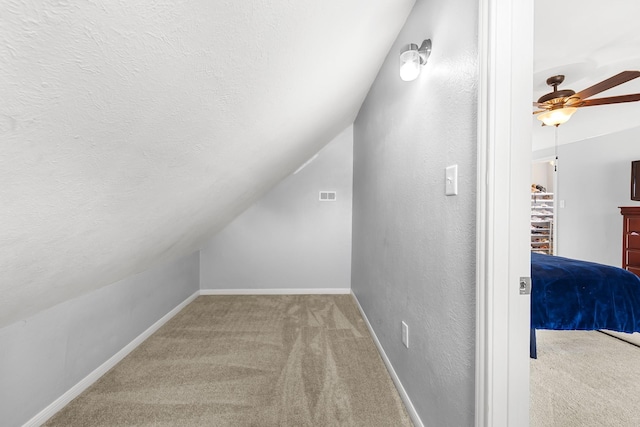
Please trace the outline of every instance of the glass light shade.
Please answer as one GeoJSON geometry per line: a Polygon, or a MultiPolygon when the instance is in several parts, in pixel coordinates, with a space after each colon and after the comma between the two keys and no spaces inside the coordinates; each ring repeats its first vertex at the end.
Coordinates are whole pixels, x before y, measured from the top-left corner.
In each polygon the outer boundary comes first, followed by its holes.
{"type": "Polygon", "coordinates": [[[575,107],[567,107],[548,111],[537,116],[537,119],[541,121],[548,126],[557,126],[566,122],[570,119],[572,115],[578,109],[575,107]]]}
{"type": "Polygon", "coordinates": [[[419,75],[421,66],[419,53],[416,45],[414,49],[410,49],[405,51],[401,53],[400,58],[400,76],[402,80],[407,81],[411,81],[416,79],[419,75]]]}

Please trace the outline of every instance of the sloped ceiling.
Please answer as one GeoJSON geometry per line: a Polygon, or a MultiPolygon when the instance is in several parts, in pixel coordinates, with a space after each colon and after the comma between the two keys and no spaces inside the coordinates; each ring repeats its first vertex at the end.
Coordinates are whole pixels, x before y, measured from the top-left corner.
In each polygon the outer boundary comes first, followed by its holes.
{"type": "Polygon", "coordinates": [[[358,110],[389,49],[413,6],[414,0],[367,0],[197,1],[164,0],[120,1],[6,0],[0,18],[0,327],[50,306],[151,267],[156,262],[190,253],[271,187],[288,175],[354,120],[358,110]]]}
{"type": "MultiPolygon", "coordinates": [[[[534,100],[553,90],[545,84],[548,77],[559,74],[565,74],[565,82],[559,87],[579,91],[625,70],[640,70],[640,33],[637,22],[640,18],[640,2],[627,0],[535,0],[534,71],[534,100]]],[[[640,102],[589,107],[579,109],[568,122],[558,127],[558,144],[574,142],[631,128],[640,126],[640,102]]],[[[555,129],[551,127],[541,127],[539,121],[534,118],[533,143],[534,150],[553,146],[555,141],[555,129]]],[[[640,93],[640,79],[635,79],[592,98],[640,93]]]]}

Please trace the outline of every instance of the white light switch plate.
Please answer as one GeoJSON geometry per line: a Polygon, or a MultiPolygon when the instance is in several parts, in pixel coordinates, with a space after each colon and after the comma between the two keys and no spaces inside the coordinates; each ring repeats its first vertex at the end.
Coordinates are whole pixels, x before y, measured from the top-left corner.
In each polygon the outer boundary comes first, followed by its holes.
{"type": "Polygon", "coordinates": [[[450,195],[458,195],[458,172],[457,174],[458,166],[453,164],[452,166],[448,166],[445,170],[445,194],[449,196],[450,195]]]}

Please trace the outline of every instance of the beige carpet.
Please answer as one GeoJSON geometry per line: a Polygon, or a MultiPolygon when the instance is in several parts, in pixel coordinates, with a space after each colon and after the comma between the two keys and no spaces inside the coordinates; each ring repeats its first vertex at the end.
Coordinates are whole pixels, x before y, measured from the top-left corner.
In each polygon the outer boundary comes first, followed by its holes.
{"type": "Polygon", "coordinates": [[[410,420],[353,300],[350,295],[298,295],[294,296],[200,296],[92,386],[47,422],[47,426],[351,426],[412,426],[410,420]]]}
{"type": "Polygon", "coordinates": [[[596,331],[537,331],[538,360],[531,360],[531,427],[600,427],[604,426],[627,427],[640,427],[640,348],[612,337],[596,331]]]}

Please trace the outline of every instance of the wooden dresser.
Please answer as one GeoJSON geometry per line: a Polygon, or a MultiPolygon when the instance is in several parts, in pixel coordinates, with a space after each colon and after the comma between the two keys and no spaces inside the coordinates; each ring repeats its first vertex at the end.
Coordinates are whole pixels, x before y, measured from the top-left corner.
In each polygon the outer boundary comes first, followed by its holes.
{"type": "Polygon", "coordinates": [[[640,276],[640,206],[632,207],[619,207],[623,216],[623,228],[622,251],[622,268],[630,271],[639,276],[640,276]]]}

